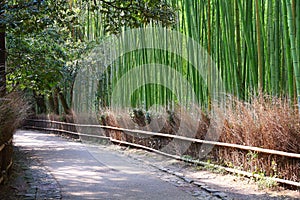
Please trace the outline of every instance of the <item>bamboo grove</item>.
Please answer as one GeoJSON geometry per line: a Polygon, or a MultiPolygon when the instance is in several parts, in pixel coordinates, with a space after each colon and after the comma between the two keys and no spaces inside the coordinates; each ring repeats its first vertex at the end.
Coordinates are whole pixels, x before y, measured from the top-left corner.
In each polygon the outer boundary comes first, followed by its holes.
{"type": "MultiPolygon", "coordinates": [[[[176,30],[192,38],[202,46],[211,57],[221,76],[227,93],[244,100],[249,101],[253,95],[261,93],[279,97],[287,97],[292,105],[300,104],[300,1],[294,0],[215,0],[169,0],[168,2],[177,12],[176,24],[167,26],[168,29],[176,30]]],[[[99,85],[98,94],[103,107],[109,106],[111,89],[122,75],[136,66],[153,62],[170,65],[177,71],[183,74],[192,86],[201,104],[208,106],[210,98],[206,86],[214,81],[207,72],[207,79],[199,78],[197,73],[192,69],[191,64],[171,53],[158,50],[153,51],[145,49],[128,53],[115,62],[102,76],[99,85]]],[[[105,29],[104,14],[92,9],[92,2],[85,2],[75,1],[71,4],[75,10],[77,6],[83,12],[81,21],[85,24],[85,29],[80,31],[80,35],[91,41],[100,40],[110,33],[105,29]]],[[[154,104],[168,104],[176,102],[176,98],[172,92],[162,86],[150,84],[138,90],[131,96],[132,106],[147,108],[154,104]]],[[[148,39],[158,43],[163,42],[154,37],[148,39]]],[[[162,26],[157,23],[150,23],[150,26],[162,26]]]]}

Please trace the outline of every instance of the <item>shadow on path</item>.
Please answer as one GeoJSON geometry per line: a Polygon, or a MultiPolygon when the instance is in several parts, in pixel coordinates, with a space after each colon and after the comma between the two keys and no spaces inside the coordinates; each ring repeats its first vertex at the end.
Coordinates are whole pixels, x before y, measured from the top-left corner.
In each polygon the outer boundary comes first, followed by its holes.
{"type": "Polygon", "coordinates": [[[145,170],[133,163],[127,158],[108,151],[102,150],[76,142],[71,142],[57,136],[34,131],[17,131],[14,138],[15,144],[33,152],[37,157],[56,178],[62,189],[62,198],[65,199],[128,199],[163,199],[167,200],[182,199],[196,199],[191,195],[179,189],[174,186],[155,177],[145,170]],[[93,155],[89,152],[93,151],[93,155]]]}

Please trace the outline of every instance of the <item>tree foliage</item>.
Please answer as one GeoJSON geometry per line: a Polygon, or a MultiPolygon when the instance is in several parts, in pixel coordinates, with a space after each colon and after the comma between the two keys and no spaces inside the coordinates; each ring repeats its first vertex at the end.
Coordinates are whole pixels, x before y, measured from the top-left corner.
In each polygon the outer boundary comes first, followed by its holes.
{"type": "Polygon", "coordinates": [[[164,26],[169,26],[173,25],[176,21],[176,17],[173,9],[166,1],[158,0],[138,0],[116,1],[108,1],[102,0],[97,3],[97,1],[94,1],[94,5],[92,6],[92,10],[98,10],[100,9],[105,19],[105,29],[114,33],[119,31],[121,26],[132,27],[139,27],[145,24],[152,22],[156,23],[160,23],[164,26]]]}
{"type": "MultiPolygon", "coordinates": [[[[69,103],[72,99],[72,86],[77,70],[76,61],[89,44],[90,41],[84,32],[86,28],[86,19],[82,20],[83,15],[97,14],[105,24],[105,34],[116,33],[124,26],[133,27],[141,26],[151,21],[160,22],[164,25],[168,26],[175,22],[175,15],[171,7],[163,0],[156,0],[152,1],[146,0],[117,0],[113,1],[107,0],[43,0],[16,0],[8,1],[2,0],[0,6],[0,23],[1,31],[7,42],[5,50],[0,52],[3,58],[7,59],[7,68],[4,64],[2,67],[7,72],[2,76],[7,77],[8,89],[10,91],[15,89],[30,90],[34,91],[35,96],[46,95],[52,98],[58,96],[63,97],[68,94],[70,98],[69,103]]],[[[0,87],[5,85],[2,83],[0,87]]],[[[66,101],[62,104],[66,105],[66,101]]]]}

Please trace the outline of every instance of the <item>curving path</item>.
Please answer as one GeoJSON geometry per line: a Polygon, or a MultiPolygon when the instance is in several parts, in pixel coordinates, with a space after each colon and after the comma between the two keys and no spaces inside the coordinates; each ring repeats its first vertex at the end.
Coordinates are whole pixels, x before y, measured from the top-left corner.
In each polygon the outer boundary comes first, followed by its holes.
{"type": "Polygon", "coordinates": [[[43,164],[52,174],[58,182],[62,191],[62,199],[82,199],[125,200],[145,200],[149,199],[154,200],[159,199],[169,200],[179,199],[177,200],[196,199],[195,197],[167,182],[165,182],[152,174],[149,170],[131,161],[128,157],[93,146],[67,140],[57,136],[35,131],[23,130],[17,132],[14,137],[15,145],[32,151],[43,164]]]}

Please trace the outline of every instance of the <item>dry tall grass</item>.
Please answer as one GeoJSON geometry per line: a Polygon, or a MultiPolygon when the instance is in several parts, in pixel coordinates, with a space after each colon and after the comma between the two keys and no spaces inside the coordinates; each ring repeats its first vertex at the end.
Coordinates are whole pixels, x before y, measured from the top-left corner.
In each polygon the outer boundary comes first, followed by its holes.
{"type": "Polygon", "coordinates": [[[0,98],[0,146],[6,144],[0,153],[0,167],[2,174],[6,178],[8,168],[12,160],[13,149],[12,144],[8,142],[12,137],[16,129],[21,125],[23,120],[27,115],[27,113],[30,107],[21,95],[17,93],[12,93],[8,95],[7,94],[4,98],[0,98]]]}
{"type": "MultiPolygon", "coordinates": [[[[247,103],[236,100],[230,100],[227,104],[225,114],[225,118],[223,127],[220,131],[219,141],[221,142],[245,145],[294,153],[300,153],[300,120],[298,112],[289,103],[286,99],[265,96],[251,99],[251,103],[247,103]]],[[[201,139],[210,139],[207,129],[214,127],[214,122],[198,108],[198,113],[197,117],[188,113],[171,112],[150,114],[141,110],[137,110],[130,113],[127,111],[115,113],[109,111],[102,113],[100,123],[104,125],[114,126],[132,129],[137,129],[179,135],[201,139]],[[177,132],[180,125],[183,128],[184,132],[177,132]],[[197,129],[196,133],[192,132],[197,129]]],[[[260,153],[219,147],[214,148],[206,159],[231,167],[236,167],[243,170],[261,174],[268,175],[295,181],[300,181],[300,163],[298,159],[288,158],[260,153]]],[[[176,142],[172,142],[173,147],[169,145],[172,140],[161,137],[146,137],[133,135],[119,131],[107,131],[106,134],[116,139],[123,140],[140,144],[157,149],[161,149],[168,145],[168,151],[172,153],[191,156],[197,159],[199,155],[200,144],[188,144],[190,148],[181,148],[185,143],[181,141],[176,142]],[[184,152],[180,151],[183,149],[187,151],[184,152]]]]}
{"type": "MultiPolygon", "coordinates": [[[[265,97],[253,98],[251,104],[242,102],[235,100],[228,103],[226,114],[226,118],[220,140],[222,142],[252,146],[294,153],[300,153],[300,119],[297,110],[293,108],[286,99],[274,98],[275,97],[263,96],[265,97]]],[[[295,181],[300,181],[300,164],[299,159],[288,158],[255,152],[244,151],[231,149],[220,148],[216,148],[216,153],[219,162],[221,162],[228,166],[233,166],[238,167],[244,170],[256,173],[283,178],[295,181]]]]}
{"type": "Polygon", "coordinates": [[[263,98],[253,98],[251,104],[241,102],[236,100],[228,104],[226,120],[221,141],[231,143],[260,147],[264,148],[296,153],[300,153],[300,121],[299,114],[289,104],[287,100],[278,99],[278,98],[265,97],[263,98]]]}
{"type": "MultiPolygon", "coordinates": [[[[197,139],[214,140],[217,132],[218,141],[227,143],[238,144],[295,153],[300,153],[300,118],[297,110],[293,108],[287,100],[266,96],[265,97],[253,98],[250,103],[247,103],[232,99],[227,102],[227,107],[223,110],[215,111],[225,116],[221,128],[216,126],[216,119],[206,115],[200,108],[191,108],[192,113],[185,110],[179,109],[175,111],[166,111],[162,113],[137,109],[131,111],[125,110],[111,111],[113,110],[106,110],[99,113],[98,118],[99,123],[103,125],[132,129],[136,129],[170,134],[174,134],[197,139]]],[[[208,155],[204,159],[220,164],[263,175],[272,176],[294,181],[300,181],[300,164],[299,159],[295,159],[255,152],[215,146],[208,155]]],[[[157,149],[163,150],[166,152],[179,155],[187,155],[197,159],[202,158],[200,153],[201,149],[201,145],[196,143],[192,143],[155,136],[150,137],[140,134],[134,134],[127,132],[105,129],[98,131],[101,129],[86,129],[79,132],[85,133],[105,135],[115,139],[134,143],[157,149]]],[[[44,118],[53,120],[64,121],[71,121],[66,118],[63,119],[57,116],[45,116],[44,118]]],[[[55,128],[66,129],[66,127],[61,127],[55,124],[55,128]]],[[[84,122],[90,124],[88,115],[84,122]]]]}
{"type": "Polygon", "coordinates": [[[2,144],[7,141],[11,138],[14,132],[21,124],[28,114],[29,109],[30,107],[21,94],[16,93],[12,93],[7,95],[3,98],[0,98],[0,144],[2,144]]]}

